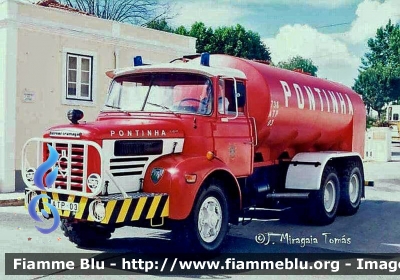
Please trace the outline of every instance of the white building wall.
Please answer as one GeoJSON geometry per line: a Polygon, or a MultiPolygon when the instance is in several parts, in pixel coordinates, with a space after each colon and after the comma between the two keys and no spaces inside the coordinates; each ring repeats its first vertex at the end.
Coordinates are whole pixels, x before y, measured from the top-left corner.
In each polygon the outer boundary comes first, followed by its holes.
{"type": "Polygon", "coordinates": [[[17,4],[13,2],[0,1],[0,192],[10,192],[14,191],[15,179],[15,170],[14,166],[16,149],[15,148],[16,131],[15,127],[16,117],[16,88],[17,42],[17,33],[16,28],[12,21],[15,17],[17,13],[17,4]]]}
{"type": "Polygon", "coordinates": [[[119,23],[66,11],[29,4],[15,0],[0,0],[0,193],[15,191],[15,186],[19,190],[23,189],[21,173],[21,152],[24,144],[30,137],[40,137],[47,128],[55,125],[68,123],[66,112],[73,108],[82,109],[85,114],[84,120],[93,121],[104,103],[110,79],[104,73],[115,68],[132,66],[134,56],[142,54],[144,63],[167,62],[181,56],[195,53],[195,38],[119,23]],[[87,103],[65,102],[66,52],[76,52],[82,55],[89,55],[93,57],[93,84],[94,101],[87,103]]]}

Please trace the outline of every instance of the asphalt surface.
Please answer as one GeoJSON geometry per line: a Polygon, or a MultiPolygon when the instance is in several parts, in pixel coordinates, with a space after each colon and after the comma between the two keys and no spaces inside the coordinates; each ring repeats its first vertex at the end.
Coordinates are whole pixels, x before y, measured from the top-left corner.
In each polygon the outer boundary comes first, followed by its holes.
{"type": "MultiPolygon", "coordinates": [[[[400,212],[400,144],[393,144],[392,160],[388,162],[365,162],[365,168],[366,180],[374,180],[375,186],[366,188],[366,198],[362,203],[358,213],[350,217],[338,217],[334,223],[328,226],[321,227],[304,225],[299,222],[295,213],[288,212],[282,220],[266,222],[254,221],[247,225],[232,226],[222,250],[223,253],[327,253],[331,252],[340,253],[350,252],[357,253],[400,253],[400,224],[397,219],[400,212]],[[287,239],[304,238],[309,238],[313,240],[313,244],[292,244],[287,239]],[[258,234],[270,235],[270,242],[257,243],[255,239],[258,234]]],[[[164,252],[179,251],[179,247],[174,247],[170,239],[169,232],[154,229],[126,228],[117,229],[110,240],[100,247],[93,249],[79,248],[67,240],[59,229],[47,235],[39,233],[34,226],[39,224],[32,219],[24,207],[0,207],[0,251],[4,253],[0,254],[0,276],[5,274],[5,257],[4,252],[11,253],[91,253],[95,255],[105,253],[121,253],[130,252],[135,253],[164,252]]],[[[36,276],[2,276],[1,279],[75,279],[77,276],[63,276],[59,274],[40,277],[36,276]]],[[[200,278],[204,279],[215,278],[244,278],[240,275],[205,275],[203,276],[182,276],[173,278],[200,278]]],[[[144,275],[125,275],[123,279],[150,279],[159,278],[158,276],[144,275]]],[[[386,279],[393,276],[350,276],[354,279],[386,279]]],[[[87,279],[116,279],[122,276],[78,276],[87,279]]],[[[323,279],[337,279],[346,276],[323,276],[323,279]]],[[[285,276],[285,279],[298,279],[300,276],[285,276]]],[[[301,278],[314,279],[322,276],[306,276],[301,278]]],[[[248,278],[257,279],[261,276],[244,276],[248,278]]],[[[266,276],[261,277],[274,279],[278,276],[266,276]]],[[[47,222],[39,226],[48,227],[47,222]]]]}

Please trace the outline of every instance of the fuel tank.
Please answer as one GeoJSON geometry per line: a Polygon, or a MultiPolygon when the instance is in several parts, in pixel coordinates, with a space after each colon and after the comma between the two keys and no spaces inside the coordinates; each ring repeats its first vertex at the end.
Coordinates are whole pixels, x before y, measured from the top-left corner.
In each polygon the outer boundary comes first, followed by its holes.
{"type": "MultiPolygon", "coordinates": [[[[284,157],[293,157],[297,152],[318,151],[347,151],[358,152],[362,158],[364,154],[364,142],[366,126],[366,111],[365,106],[360,95],[344,85],[306,74],[274,67],[264,63],[225,55],[210,55],[209,67],[227,67],[241,70],[247,76],[246,87],[246,108],[248,116],[254,120],[254,141],[258,141],[255,147],[256,158],[262,161],[274,160],[284,157]]],[[[189,63],[200,63],[200,59],[195,59],[189,63]]]]}

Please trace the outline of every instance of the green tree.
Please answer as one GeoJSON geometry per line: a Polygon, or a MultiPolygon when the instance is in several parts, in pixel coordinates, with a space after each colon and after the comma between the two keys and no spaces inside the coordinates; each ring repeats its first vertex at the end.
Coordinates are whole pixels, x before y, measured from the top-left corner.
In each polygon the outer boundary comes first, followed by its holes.
{"type": "Polygon", "coordinates": [[[208,52],[212,54],[228,54],[234,56],[250,59],[265,60],[270,61],[271,59],[270,51],[262,41],[259,34],[249,30],[245,30],[243,26],[239,25],[228,27],[219,27],[214,30],[210,27],[208,27],[202,22],[195,22],[188,31],[183,25],[175,29],[169,26],[165,20],[157,20],[146,25],[147,27],[159,30],[171,32],[196,38],[196,53],[208,52]]]}
{"type": "Polygon", "coordinates": [[[300,56],[295,56],[286,61],[278,62],[277,67],[290,70],[299,70],[309,74],[313,76],[317,76],[318,67],[314,65],[313,61],[310,59],[306,59],[300,56]]]}
{"type": "Polygon", "coordinates": [[[400,32],[399,25],[393,25],[390,19],[386,26],[378,29],[377,30],[375,38],[369,38],[368,43],[369,50],[362,59],[362,64],[361,68],[365,69],[380,63],[384,65],[391,64],[400,64],[399,58],[400,36],[400,32]]]}
{"type": "Polygon", "coordinates": [[[270,53],[268,49],[265,45],[261,40],[260,35],[252,31],[248,31],[241,25],[237,24],[236,26],[226,27],[220,27],[215,30],[214,35],[211,41],[211,48],[210,52],[215,53],[222,53],[244,58],[251,59],[255,59],[271,61],[270,53]]]}
{"type": "Polygon", "coordinates": [[[171,33],[174,32],[173,28],[170,27],[167,22],[166,19],[156,19],[151,21],[147,23],[146,22],[146,27],[153,29],[154,29],[171,33]]]}
{"type": "Polygon", "coordinates": [[[175,33],[178,34],[186,36],[190,35],[189,34],[189,30],[188,32],[184,26],[179,26],[179,27],[175,29],[175,33]]]}
{"type": "Polygon", "coordinates": [[[359,70],[359,74],[355,81],[353,89],[362,95],[365,103],[369,107],[377,111],[379,119],[387,103],[399,101],[400,97],[400,29],[399,25],[395,25],[389,20],[386,26],[377,29],[376,36],[368,40],[368,46],[369,50],[362,59],[362,63],[359,70]]]}
{"type": "Polygon", "coordinates": [[[377,111],[378,115],[378,119],[380,120],[386,104],[391,101],[388,93],[391,89],[390,73],[386,73],[391,70],[382,64],[378,64],[370,67],[360,72],[358,78],[357,78],[353,87],[354,90],[363,96],[364,103],[366,104],[368,108],[372,108],[373,110],[377,111]]]}
{"type": "Polygon", "coordinates": [[[196,43],[196,52],[200,53],[205,52],[212,52],[211,41],[213,37],[214,33],[211,27],[207,28],[204,23],[200,22],[195,22],[191,27],[191,28],[188,33],[189,36],[197,38],[196,43]]]}

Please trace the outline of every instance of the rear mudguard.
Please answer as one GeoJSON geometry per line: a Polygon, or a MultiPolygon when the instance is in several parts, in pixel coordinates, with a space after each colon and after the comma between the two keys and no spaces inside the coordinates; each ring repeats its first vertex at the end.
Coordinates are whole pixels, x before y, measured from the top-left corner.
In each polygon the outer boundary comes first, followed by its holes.
{"type": "Polygon", "coordinates": [[[209,160],[204,156],[198,156],[194,157],[171,155],[158,159],[151,163],[144,178],[143,187],[143,191],[147,193],[165,193],[169,195],[169,218],[175,220],[183,220],[189,216],[199,190],[207,179],[221,172],[225,172],[225,174],[230,176],[236,185],[230,185],[229,188],[237,188],[239,199],[239,209],[241,206],[241,194],[238,182],[234,175],[231,173],[225,163],[216,158],[209,160]],[[164,170],[161,179],[157,182],[152,181],[151,175],[153,168],[160,168],[164,170]],[[185,175],[197,175],[196,183],[186,183],[185,175]]]}

